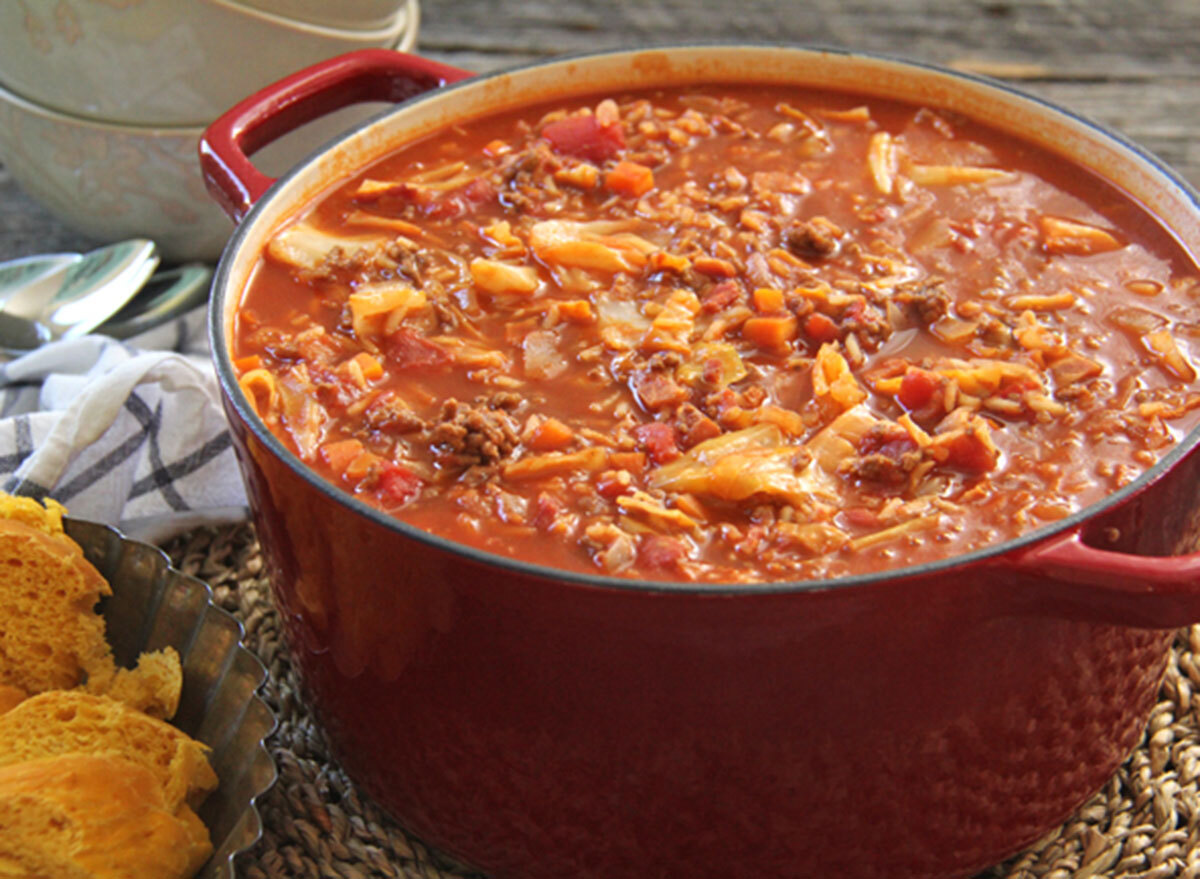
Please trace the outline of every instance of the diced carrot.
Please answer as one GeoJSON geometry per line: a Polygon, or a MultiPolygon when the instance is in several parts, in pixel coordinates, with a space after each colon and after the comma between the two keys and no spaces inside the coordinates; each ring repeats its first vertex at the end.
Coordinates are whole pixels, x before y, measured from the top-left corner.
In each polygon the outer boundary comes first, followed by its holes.
{"type": "Polygon", "coordinates": [[[534,430],[528,442],[530,448],[539,452],[559,450],[569,445],[574,438],[574,433],[568,426],[556,418],[550,417],[542,421],[534,430]]]}
{"type": "Polygon", "coordinates": [[[357,439],[349,438],[344,440],[327,443],[321,446],[320,451],[321,456],[333,471],[340,474],[344,473],[350,465],[363,451],[363,443],[357,439]]]}
{"type": "Polygon", "coordinates": [[[681,273],[687,270],[691,264],[687,258],[662,251],[656,251],[649,256],[649,267],[651,271],[659,271],[666,270],[681,273]]]}
{"type": "Polygon", "coordinates": [[[1119,249],[1123,245],[1116,237],[1104,229],[1090,224],[1047,215],[1039,217],[1039,225],[1045,249],[1052,254],[1080,255],[1085,256],[1119,249]]]}
{"type": "Polygon", "coordinates": [[[753,299],[755,307],[759,312],[768,313],[782,311],[784,307],[784,299],[783,294],[780,290],[772,288],[757,288],[753,294],[753,299]]]}
{"type": "Polygon", "coordinates": [[[644,471],[646,463],[646,455],[642,452],[615,452],[610,455],[609,462],[614,469],[627,470],[635,474],[640,474],[644,471]]]}
{"type": "Polygon", "coordinates": [[[559,314],[563,319],[573,323],[582,324],[592,323],[595,318],[591,303],[586,300],[570,300],[555,304],[559,314]]]}
{"type": "Polygon", "coordinates": [[[616,193],[630,197],[639,197],[654,187],[653,171],[649,168],[636,162],[626,161],[621,161],[606,175],[605,182],[606,187],[616,193]]]}
{"type": "Polygon", "coordinates": [[[785,348],[788,342],[794,338],[797,332],[797,321],[795,317],[788,316],[784,317],[756,317],[746,320],[742,328],[742,334],[744,338],[762,347],[777,350],[785,348]]]}
{"type": "Polygon", "coordinates": [[[233,365],[239,374],[263,367],[263,363],[262,357],[256,354],[234,360],[233,365]]]}
{"type": "Polygon", "coordinates": [[[737,275],[737,269],[733,264],[726,260],[713,257],[702,256],[694,260],[693,266],[699,273],[713,277],[732,278],[737,275]]]}
{"type": "Polygon", "coordinates": [[[374,380],[383,376],[383,368],[379,360],[372,355],[366,352],[361,352],[353,358],[358,364],[364,377],[369,380],[374,380]]]}
{"type": "Polygon", "coordinates": [[[804,331],[807,337],[819,342],[830,342],[838,337],[838,328],[832,319],[822,313],[814,312],[805,319],[804,331]]]}
{"type": "Polygon", "coordinates": [[[484,148],[484,152],[490,156],[496,156],[506,154],[512,150],[511,145],[502,139],[495,139],[487,144],[484,148]]]}
{"type": "Polygon", "coordinates": [[[364,478],[371,470],[379,467],[383,462],[382,457],[367,451],[363,451],[348,464],[344,471],[344,476],[348,479],[356,482],[364,478]]]}

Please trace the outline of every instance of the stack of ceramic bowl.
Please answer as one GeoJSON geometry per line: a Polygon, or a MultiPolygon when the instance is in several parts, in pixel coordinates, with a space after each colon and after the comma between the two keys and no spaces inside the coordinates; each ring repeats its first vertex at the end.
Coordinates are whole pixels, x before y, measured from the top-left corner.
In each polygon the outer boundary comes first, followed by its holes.
{"type": "MultiPolygon", "coordinates": [[[[196,145],[204,126],[247,95],[305,66],[355,49],[389,47],[408,49],[415,43],[419,0],[123,0],[120,4],[103,0],[5,0],[0,3],[0,160],[20,186],[67,226],[102,243],[135,236],[153,238],[167,261],[215,258],[233,229],[206,193],[198,168],[196,145]]],[[[288,147],[297,158],[338,132],[316,122],[305,139],[288,147]]]]}

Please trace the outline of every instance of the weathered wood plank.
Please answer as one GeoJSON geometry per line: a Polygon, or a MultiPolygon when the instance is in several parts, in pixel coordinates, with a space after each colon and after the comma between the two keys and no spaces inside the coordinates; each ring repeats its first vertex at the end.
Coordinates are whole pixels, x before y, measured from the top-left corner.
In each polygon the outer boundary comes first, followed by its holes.
{"type": "MultiPolygon", "coordinates": [[[[998,75],[1035,94],[1072,109],[1122,133],[1165,160],[1200,187],[1200,4],[1189,0],[1157,0],[1139,3],[1111,0],[805,0],[604,0],[422,0],[421,52],[468,69],[483,72],[562,53],[695,40],[750,40],[832,45],[876,51],[998,75]]],[[[22,194],[0,168],[0,258],[88,246],[22,194]]]]}
{"type": "Polygon", "coordinates": [[[88,249],[93,245],[81,236],[67,229],[19,189],[8,174],[0,166],[0,259],[9,259],[38,253],[59,252],[76,252],[88,249]]]}
{"type": "Polygon", "coordinates": [[[941,0],[809,0],[802,4],[778,0],[661,0],[605,0],[530,0],[521,4],[485,0],[425,1],[420,46],[435,53],[526,57],[634,45],[702,39],[776,40],[861,48],[943,63],[966,57],[1044,67],[1051,75],[1075,78],[1152,78],[1169,73],[1194,76],[1200,56],[1200,5],[1186,0],[1144,3],[1098,0],[971,0],[947,3],[941,0]]]}

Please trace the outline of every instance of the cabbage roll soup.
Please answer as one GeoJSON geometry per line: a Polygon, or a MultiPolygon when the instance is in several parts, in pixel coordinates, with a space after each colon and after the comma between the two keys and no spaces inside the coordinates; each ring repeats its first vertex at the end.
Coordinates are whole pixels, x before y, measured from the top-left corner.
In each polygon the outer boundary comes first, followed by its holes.
{"type": "Polygon", "coordinates": [[[402,147],[336,188],[274,235],[242,298],[232,340],[239,385],[264,422],[308,466],[351,495],[427,532],[500,555],[563,569],[651,580],[734,582],[827,578],[895,568],[968,552],[1054,522],[1124,486],[1157,462],[1198,420],[1198,267],[1140,206],[1112,187],[1056,156],[949,113],[839,93],[795,89],[712,86],[597,96],[477,120],[402,147]]]}

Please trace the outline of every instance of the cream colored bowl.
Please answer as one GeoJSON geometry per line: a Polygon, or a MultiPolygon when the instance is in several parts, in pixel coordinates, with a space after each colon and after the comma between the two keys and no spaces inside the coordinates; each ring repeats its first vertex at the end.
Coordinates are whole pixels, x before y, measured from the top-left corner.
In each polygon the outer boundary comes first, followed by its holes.
{"type": "Polygon", "coordinates": [[[0,87],[0,159],[21,188],[69,228],[102,243],[132,237],[153,238],[166,261],[212,259],[219,254],[233,227],[207,196],[195,159],[200,127],[154,128],[117,125],[65,115],[35,104],[0,87]]]}
{"type": "Polygon", "coordinates": [[[140,126],[204,126],[242,98],[277,79],[320,60],[357,49],[394,46],[413,30],[414,19],[403,6],[379,26],[367,30],[333,29],[282,17],[227,0],[125,0],[119,3],[96,0],[3,0],[0,4],[0,84],[27,99],[74,116],[140,126]]]}
{"type": "Polygon", "coordinates": [[[269,13],[329,27],[353,29],[369,29],[384,26],[397,14],[415,14],[417,0],[340,0],[267,0],[236,0],[243,5],[253,7],[269,13]]]}

